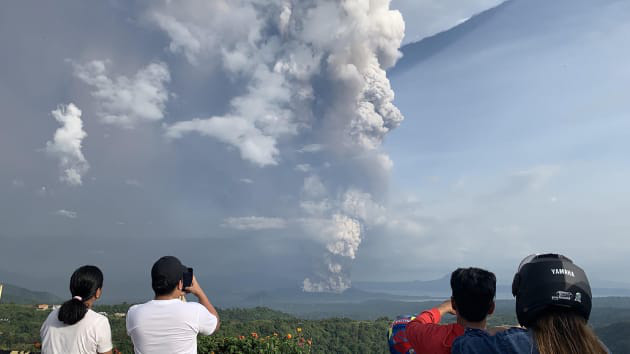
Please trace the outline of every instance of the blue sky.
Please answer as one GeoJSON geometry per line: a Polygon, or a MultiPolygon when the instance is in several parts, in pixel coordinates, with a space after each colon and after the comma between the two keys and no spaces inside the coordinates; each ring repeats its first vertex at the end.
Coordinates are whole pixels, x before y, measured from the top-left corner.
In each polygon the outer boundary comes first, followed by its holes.
{"type": "Polygon", "coordinates": [[[445,48],[427,59],[414,63],[414,52],[408,47],[409,56],[398,63],[406,69],[390,73],[392,84],[397,94],[396,103],[406,117],[405,124],[388,136],[385,147],[395,162],[392,185],[397,193],[420,201],[424,215],[463,235],[443,238],[437,243],[468,260],[477,256],[487,265],[500,261],[507,270],[523,253],[547,251],[564,252],[581,262],[599,277],[609,279],[608,269],[623,262],[628,249],[626,238],[628,225],[623,214],[628,207],[628,140],[630,104],[626,94],[630,71],[625,64],[630,54],[626,39],[628,32],[623,3],[613,1],[595,6],[589,1],[545,3],[516,1],[504,5],[455,31],[438,35],[433,41],[450,43],[445,48]],[[448,226],[451,222],[464,224],[448,226]]]}
{"type": "Polygon", "coordinates": [[[629,195],[628,141],[630,102],[626,97],[630,80],[628,5],[621,1],[511,1],[464,22],[467,18],[497,5],[500,1],[392,1],[402,18],[381,0],[371,8],[357,0],[342,9],[332,1],[270,1],[269,12],[257,13],[252,1],[211,3],[191,0],[176,8],[165,1],[128,3],[113,0],[94,6],[68,0],[55,7],[26,1],[6,1],[0,14],[0,41],[7,54],[0,59],[0,105],[3,109],[0,137],[0,173],[0,237],[8,254],[0,260],[0,275],[21,286],[36,282],[63,293],[66,275],[80,264],[101,264],[115,288],[141,292],[139,283],[153,260],[166,253],[176,254],[195,267],[206,280],[227,287],[304,286],[312,290],[340,290],[355,280],[401,280],[438,278],[458,266],[477,265],[496,271],[501,282],[509,282],[517,262],[530,252],[565,252],[597,279],[630,282],[624,275],[611,277],[608,269],[626,265],[629,195]],[[406,43],[405,56],[392,68],[399,46],[406,43]],[[14,267],[23,258],[33,259],[27,266],[14,267]],[[417,43],[412,40],[449,30],[417,43]],[[81,112],[67,108],[73,102],[81,112]]]}

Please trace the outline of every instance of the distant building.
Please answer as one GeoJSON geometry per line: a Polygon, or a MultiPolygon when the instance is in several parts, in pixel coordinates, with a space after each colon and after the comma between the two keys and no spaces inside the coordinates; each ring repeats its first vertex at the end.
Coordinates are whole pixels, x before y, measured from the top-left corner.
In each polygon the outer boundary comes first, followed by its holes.
{"type": "Polygon", "coordinates": [[[104,316],[108,317],[108,313],[106,312],[97,312],[100,314],[104,316]]]}
{"type": "Polygon", "coordinates": [[[48,310],[50,306],[47,304],[41,304],[37,305],[37,310],[48,310]]]}
{"type": "Polygon", "coordinates": [[[52,305],[52,310],[56,310],[60,308],[62,306],[60,305],[52,305]]]}
{"type": "Polygon", "coordinates": [[[127,315],[125,313],[117,312],[113,314],[115,315],[114,316],[119,318],[123,318],[127,315]]]}
{"type": "Polygon", "coordinates": [[[0,283],[0,302],[1,300],[3,288],[3,284],[0,283]]]}

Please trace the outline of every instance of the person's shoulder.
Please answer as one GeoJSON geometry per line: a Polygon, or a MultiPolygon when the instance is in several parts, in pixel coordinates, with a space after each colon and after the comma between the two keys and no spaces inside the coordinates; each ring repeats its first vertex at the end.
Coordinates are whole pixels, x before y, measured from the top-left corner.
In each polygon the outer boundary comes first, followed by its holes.
{"type": "Polygon", "coordinates": [[[108,322],[108,317],[105,315],[97,312],[91,309],[89,309],[85,316],[85,318],[92,322],[108,322]]]}
{"type": "Polygon", "coordinates": [[[136,311],[140,311],[139,310],[151,307],[154,303],[155,300],[149,300],[143,303],[134,304],[129,307],[128,312],[136,311]]]}
{"type": "Polygon", "coordinates": [[[151,303],[151,301],[146,301],[148,302],[137,304],[131,305],[127,311],[127,313],[126,317],[129,318],[129,317],[133,317],[138,314],[143,312],[150,311],[151,303]]]}
{"type": "Polygon", "coordinates": [[[503,337],[529,337],[529,333],[527,329],[519,327],[513,327],[498,333],[495,335],[500,338],[503,337]]]}
{"type": "Polygon", "coordinates": [[[51,311],[47,317],[44,323],[45,324],[53,322],[60,322],[58,319],[58,317],[59,309],[54,309],[56,310],[51,311]]]}
{"type": "Polygon", "coordinates": [[[462,335],[456,338],[453,343],[453,348],[463,343],[478,342],[482,342],[490,340],[491,336],[485,330],[466,328],[462,335]]]}
{"type": "Polygon", "coordinates": [[[182,306],[191,311],[194,311],[207,310],[204,306],[197,302],[182,302],[182,306]]]}

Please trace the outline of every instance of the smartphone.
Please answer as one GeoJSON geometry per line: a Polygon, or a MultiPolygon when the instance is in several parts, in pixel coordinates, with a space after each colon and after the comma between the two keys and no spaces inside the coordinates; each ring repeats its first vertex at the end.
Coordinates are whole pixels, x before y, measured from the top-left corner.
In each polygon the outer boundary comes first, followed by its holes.
{"type": "Polygon", "coordinates": [[[186,271],[183,275],[183,285],[184,289],[191,286],[192,285],[193,277],[193,268],[187,268],[187,273],[186,271]]]}

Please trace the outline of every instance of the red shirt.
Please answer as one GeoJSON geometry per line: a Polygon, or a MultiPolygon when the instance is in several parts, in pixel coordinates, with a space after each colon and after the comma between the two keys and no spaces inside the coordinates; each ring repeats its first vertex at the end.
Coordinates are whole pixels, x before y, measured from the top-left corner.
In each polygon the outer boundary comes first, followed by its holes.
{"type": "Polygon", "coordinates": [[[460,325],[455,323],[451,324],[438,324],[441,318],[440,311],[435,308],[423,312],[417,317],[408,323],[406,330],[406,335],[409,342],[414,349],[416,353],[445,354],[450,354],[453,341],[459,336],[464,334],[465,328],[460,325]]]}

